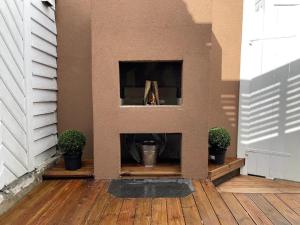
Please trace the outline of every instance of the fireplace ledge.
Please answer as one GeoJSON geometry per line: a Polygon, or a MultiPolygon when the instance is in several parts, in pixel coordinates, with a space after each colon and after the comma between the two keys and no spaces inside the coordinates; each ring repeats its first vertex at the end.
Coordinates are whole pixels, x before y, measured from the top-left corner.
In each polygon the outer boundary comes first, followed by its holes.
{"type": "Polygon", "coordinates": [[[145,167],[141,165],[131,164],[124,164],[126,165],[122,165],[120,176],[125,177],[127,176],[130,177],[134,176],[139,177],[149,177],[153,176],[158,177],[164,176],[162,177],[174,177],[181,176],[180,167],[180,165],[172,164],[159,164],[153,167],[145,167]]]}

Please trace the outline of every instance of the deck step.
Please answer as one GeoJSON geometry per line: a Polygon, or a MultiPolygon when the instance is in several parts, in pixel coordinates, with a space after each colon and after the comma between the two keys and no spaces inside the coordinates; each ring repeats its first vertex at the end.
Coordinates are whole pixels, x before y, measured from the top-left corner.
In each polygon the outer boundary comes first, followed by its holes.
{"type": "Polygon", "coordinates": [[[237,170],[238,170],[245,165],[245,159],[241,158],[226,158],[225,163],[221,165],[209,164],[209,168],[208,177],[211,181],[214,181],[223,177],[237,170]]]}
{"type": "Polygon", "coordinates": [[[90,178],[94,177],[94,172],[93,161],[91,160],[83,160],[82,165],[82,167],[78,170],[73,171],[69,170],[67,170],[64,168],[64,164],[63,160],[60,160],[59,162],[52,167],[46,170],[43,176],[43,179],[62,179],[81,178],[90,178]]]}
{"type": "MultiPolygon", "coordinates": [[[[177,177],[182,175],[180,169],[180,165],[170,165],[166,164],[158,165],[153,168],[146,168],[142,166],[130,165],[131,164],[122,166],[120,175],[123,177],[130,177],[134,176],[139,177],[177,177]]],[[[90,178],[94,177],[94,169],[92,160],[84,160],[82,163],[82,168],[78,170],[74,171],[65,170],[63,160],[61,160],[56,164],[44,172],[43,178],[46,179],[72,178],[90,178]]],[[[219,165],[209,164],[208,172],[208,176],[209,180],[214,181],[223,177],[233,172],[238,170],[245,165],[245,159],[233,158],[227,158],[223,165],[219,165]]]]}
{"type": "Polygon", "coordinates": [[[127,177],[126,176],[130,177],[134,176],[135,177],[166,177],[181,176],[180,167],[179,165],[165,164],[159,164],[153,167],[148,168],[143,166],[133,165],[128,164],[122,166],[120,175],[123,177],[127,177]]]}

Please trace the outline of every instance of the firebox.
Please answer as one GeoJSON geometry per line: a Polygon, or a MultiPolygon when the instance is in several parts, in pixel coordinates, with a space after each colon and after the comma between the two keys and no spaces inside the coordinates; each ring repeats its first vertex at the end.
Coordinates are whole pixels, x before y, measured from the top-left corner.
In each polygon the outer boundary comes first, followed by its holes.
{"type": "Polygon", "coordinates": [[[157,105],[180,105],[182,100],[181,101],[182,90],[181,92],[182,74],[182,61],[122,61],[119,62],[120,90],[121,105],[147,105],[147,92],[151,91],[151,87],[155,94],[156,102],[157,105]],[[154,83],[154,87],[150,86],[154,83]]]}
{"type": "Polygon", "coordinates": [[[134,163],[143,164],[142,147],[141,149],[142,144],[153,141],[154,145],[158,146],[157,147],[157,164],[161,163],[165,163],[180,164],[181,152],[181,139],[182,135],[179,133],[135,133],[131,134],[127,133],[122,133],[124,134],[120,134],[121,154],[121,161],[122,165],[129,163],[134,163]]]}
{"type": "Polygon", "coordinates": [[[174,175],[174,170],[177,176],[181,174],[181,145],[182,133],[121,133],[120,136],[121,164],[121,175],[129,175],[134,171],[136,175],[140,171],[141,175],[155,175],[155,172],[162,170],[168,174],[174,175]]]}

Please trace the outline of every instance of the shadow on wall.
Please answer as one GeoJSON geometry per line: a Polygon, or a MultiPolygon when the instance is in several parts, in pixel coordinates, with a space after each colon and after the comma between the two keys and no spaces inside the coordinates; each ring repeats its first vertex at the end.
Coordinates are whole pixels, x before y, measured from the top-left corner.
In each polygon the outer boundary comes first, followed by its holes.
{"type": "Polygon", "coordinates": [[[242,81],[243,85],[247,85],[249,88],[247,93],[241,93],[241,144],[251,144],[274,138],[280,136],[284,138],[283,136],[295,132],[300,131],[300,76],[299,72],[300,66],[300,60],[296,60],[279,68],[257,77],[249,81],[242,81]]]}
{"type": "MultiPolygon", "coordinates": [[[[269,165],[271,177],[282,178],[287,178],[287,173],[293,176],[289,170],[292,167],[294,172],[299,173],[300,171],[295,170],[297,162],[300,156],[299,151],[300,117],[300,60],[296,60],[287,64],[265,74],[259,76],[247,81],[241,81],[242,90],[240,108],[240,144],[249,154],[249,163],[254,163],[258,168],[259,160],[263,160],[265,165],[269,161],[274,165],[269,165]],[[259,158],[253,157],[258,154],[261,154],[259,158]]],[[[253,171],[254,174],[260,173],[263,175],[267,171],[253,171]]],[[[252,173],[251,166],[248,173],[252,173]]]]}
{"type": "MultiPolygon", "coordinates": [[[[222,68],[222,54],[223,56],[222,48],[214,32],[212,34],[211,41],[212,45],[211,49],[210,68],[210,75],[209,79],[210,83],[210,90],[209,94],[210,99],[209,106],[209,127],[215,127],[217,126],[226,128],[229,132],[231,136],[231,144],[226,155],[228,157],[236,157],[237,147],[237,131],[239,100],[239,89],[240,81],[232,79],[233,80],[224,80],[222,77],[223,73],[222,68]]],[[[240,59],[237,57],[236,62],[232,62],[232,67],[236,66],[239,68],[240,59]]],[[[233,77],[237,76],[234,73],[233,77]]]]}
{"type": "Polygon", "coordinates": [[[91,23],[90,16],[91,18],[90,0],[64,0],[60,1],[56,1],[57,34],[58,50],[58,109],[57,115],[58,123],[58,129],[60,133],[67,129],[77,129],[83,132],[87,138],[87,144],[84,149],[83,156],[85,159],[89,159],[93,158],[93,126],[92,103],[91,58],[91,23]]]}

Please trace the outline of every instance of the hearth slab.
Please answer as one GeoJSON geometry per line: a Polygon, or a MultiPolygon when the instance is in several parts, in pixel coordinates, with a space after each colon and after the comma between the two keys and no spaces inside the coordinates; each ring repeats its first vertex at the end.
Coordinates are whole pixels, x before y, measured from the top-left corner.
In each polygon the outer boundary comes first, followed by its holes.
{"type": "Polygon", "coordinates": [[[112,180],[109,187],[108,192],[113,195],[120,198],[172,198],[185,197],[192,193],[194,190],[191,180],[187,179],[119,179],[115,180],[112,180]]]}

